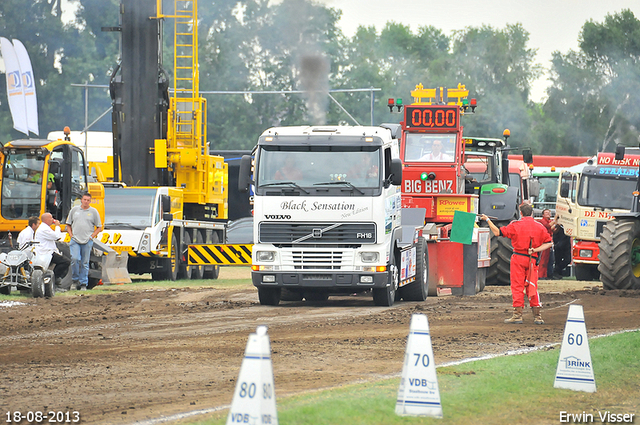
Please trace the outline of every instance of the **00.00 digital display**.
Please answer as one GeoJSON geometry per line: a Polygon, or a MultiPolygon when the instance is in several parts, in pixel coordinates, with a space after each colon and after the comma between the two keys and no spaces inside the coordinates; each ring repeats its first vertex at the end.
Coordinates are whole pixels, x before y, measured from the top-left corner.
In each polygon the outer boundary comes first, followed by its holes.
{"type": "Polygon", "coordinates": [[[439,128],[454,129],[458,127],[458,116],[459,112],[456,107],[451,107],[447,108],[427,106],[415,107],[406,106],[406,119],[407,127],[418,128],[439,128]]]}

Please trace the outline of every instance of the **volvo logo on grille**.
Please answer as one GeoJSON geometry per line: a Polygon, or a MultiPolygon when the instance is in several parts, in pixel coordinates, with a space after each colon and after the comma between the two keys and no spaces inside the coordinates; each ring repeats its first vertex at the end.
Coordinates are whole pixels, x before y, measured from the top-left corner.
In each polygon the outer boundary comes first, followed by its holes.
{"type": "Polygon", "coordinates": [[[265,215],[266,220],[267,219],[280,220],[290,220],[292,216],[288,215],[265,215]]]}
{"type": "Polygon", "coordinates": [[[315,228],[312,230],[312,234],[313,238],[322,238],[323,231],[321,230],[323,229],[315,228]]]}

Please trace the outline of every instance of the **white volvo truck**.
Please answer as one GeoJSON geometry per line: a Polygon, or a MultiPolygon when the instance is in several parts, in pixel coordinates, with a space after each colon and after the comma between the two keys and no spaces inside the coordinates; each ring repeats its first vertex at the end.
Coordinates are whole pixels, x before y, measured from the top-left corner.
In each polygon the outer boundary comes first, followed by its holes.
{"type": "Polygon", "coordinates": [[[289,301],[299,300],[322,301],[332,294],[371,291],[375,305],[390,306],[398,299],[424,301],[428,292],[428,263],[426,241],[422,236],[424,209],[402,210],[401,205],[402,166],[399,156],[398,140],[399,128],[390,125],[386,127],[315,126],[270,128],[260,136],[253,156],[243,156],[240,169],[239,188],[246,191],[252,184],[254,191],[254,243],[252,253],[252,282],[258,288],[260,304],[277,305],[281,299],[289,301]]]}

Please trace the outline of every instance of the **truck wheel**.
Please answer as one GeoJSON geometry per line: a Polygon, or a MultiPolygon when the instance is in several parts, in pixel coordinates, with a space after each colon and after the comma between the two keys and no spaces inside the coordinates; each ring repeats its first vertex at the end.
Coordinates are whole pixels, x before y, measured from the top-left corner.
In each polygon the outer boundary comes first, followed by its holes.
{"type": "MultiPolygon", "coordinates": [[[[203,277],[205,279],[209,279],[213,280],[218,279],[220,270],[220,266],[214,265],[216,266],[207,266],[204,268],[203,277]]],[[[212,234],[211,244],[218,244],[220,239],[219,238],[218,233],[214,231],[212,234]]]]}
{"type": "Polygon", "coordinates": [[[425,238],[420,238],[416,251],[416,281],[409,284],[404,287],[399,289],[402,297],[405,301],[423,301],[427,299],[428,295],[428,253],[425,238]]]}
{"type": "Polygon", "coordinates": [[[170,258],[165,259],[165,267],[163,275],[163,279],[166,280],[174,281],[177,279],[180,262],[178,247],[177,235],[174,233],[172,236],[171,251],[170,258]]]}
{"type": "Polygon", "coordinates": [[[54,271],[48,270],[44,275],[43,280],[44,278],[44,295],[46,298],[50,298],[54,296],[55,292],[55,276],[53,272],[54,271]]]}
{"type": "Polygon", "coordinates": [[[582,281],[591,281],[599,279],[598,265],[594,264],[584,264],[574,263],[574,270],[576,279],[582,281]]]}
{"type": "MultiPolygon", "coordinates": [[[[191,279],[192,274],[194,267],[187,264],[187,259],[183,257],[183,249],[179,249],[179,253],[178,257],[180,260],[179,271],[178,278],[183,279],[191,279]]],[[[185,249],[191,244],[191,237],[187,230],[185,230],[182,242],[180,245],[185,249]]]]}
{"type": "Polygon", "coordinates": [[[44,296],[44,278],[42,270],[33,270],[33,272],[31,275],[31,293],[34,298],[39,298],[44,296]]]}
{"type": "Polygon", "coordinates": [[[281,288],[275,287],[270,287],[266,288],[261,286],[258,290],[259,300],[261,305],[266,305],[275,306],[279,304],[281,295],[281,288]]]}
{"type": "MultiPolygon", "coordinates": [[[[191,279],[195,280],[199,280],[204,278],[204,272],[205,266],[192,266],[192,270],[191,279]]],[[[197,244],[203,244],[204,239],[200,231],[196,230],[195,229],[195,234],[194,243],[197,244]]]]}
{"type": "Polygon", "coordinates": [[[395,299],[395,294],[398,288],[399,282],[399,273],[396,264],[395,255],[391,255],[388,273],[388,286],[381,288],[373,288],[373,296],[374,304],[378,306],[392,306],[395,299]]]}
{"type": "Polygon", "coordinates": [[[11,291],[11,285],[10,285],[0,288],[0,294],[5,295],[10,295],[11,291]]]}
{"type": "Polygon", "coordinates": [[[491,285],[510,286],[510,261],[513,250],[510,239],[501,236],[499,237],[492,235],[491,240],[491,259],[489,268],[486,275],[486,282],[491,285]]]}
{"type": "Polygon", "coordinates": [[[603,229],[599,245],[600,249],[598,269],[600,273],[600,279],[605,289],[640,289],[640,221],[636,219],[629,220],[614,220],[607,223],[603,229]]]}

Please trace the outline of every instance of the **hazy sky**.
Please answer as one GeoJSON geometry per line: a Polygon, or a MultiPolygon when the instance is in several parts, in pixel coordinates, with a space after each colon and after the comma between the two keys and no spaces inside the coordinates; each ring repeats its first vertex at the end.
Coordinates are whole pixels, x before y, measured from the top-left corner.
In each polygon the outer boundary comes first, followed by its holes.
{"type": "MultiPolygon", "coordinates": [[[[584,23],[588,21],[603,22],[606,15],[629,9],[640,19],[640,0],[451,0],[445,1],[423,0],[315,0],[327,6],[342,10],[343,14],[338,24],[345,35],[352,36],[359,25],[374,25],[379,33],[387,22],[392,21],[410,26],[411,30],[415,33],[419,26],[431,25],[442,30],[446,35],[469,26],[477,27],[486,24],[498,29],[504,29],[507,24],[521,23],[526,31],[530,33],[529,47],[537,50],[536,62],[548,70],[553,51],[567,52],[571,49],[577,50],[579,34],[584,23]]],[[[539,102],[545,95],[545,88],[549,85],[547,72],[532,86],[532,99],[539,102]]],[[[421,82],[427,86],[429,82],[421,82]]]]}

